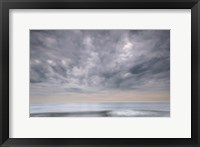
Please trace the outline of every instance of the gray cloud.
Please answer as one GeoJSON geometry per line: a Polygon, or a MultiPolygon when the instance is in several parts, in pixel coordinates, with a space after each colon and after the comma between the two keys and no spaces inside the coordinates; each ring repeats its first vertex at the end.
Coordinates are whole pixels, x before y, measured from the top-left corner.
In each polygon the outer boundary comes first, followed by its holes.
{"type": "Polygon", "coordinates": [[[31,93],[49,93],[50,91],[57,92],[66,92],[70,91],[81,92],[111,90],[124,90],[147,91],[154,91],[169,90],[170,72],[170,30],[30,30],[30,77],[31,93]]]}

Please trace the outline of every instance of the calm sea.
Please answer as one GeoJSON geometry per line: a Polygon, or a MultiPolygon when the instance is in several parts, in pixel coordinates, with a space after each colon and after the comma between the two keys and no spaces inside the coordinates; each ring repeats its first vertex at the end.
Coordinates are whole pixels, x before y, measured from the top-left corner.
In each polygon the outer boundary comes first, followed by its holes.
{"type": "Polygon", "coordinates": [[[170,103],[166,102],[150,102],[134,103],[130,102],[132,103],[81,103],[61,104],[49,104],[43,105],[45,104],[30,105],[30,117],[169,117],[170,115],[170,103]]]}

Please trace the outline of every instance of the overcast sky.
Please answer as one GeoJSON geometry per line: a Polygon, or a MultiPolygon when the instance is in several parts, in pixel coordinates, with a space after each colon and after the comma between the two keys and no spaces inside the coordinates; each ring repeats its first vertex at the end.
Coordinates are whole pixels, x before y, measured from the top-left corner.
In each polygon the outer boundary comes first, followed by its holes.
{"type": "Polygon", "coordinates": [[[53,93],[67,93],[71,92],[76,93],[96,93],[104,91],[123,91],[146,92],[169,92],[170,86],[170,30],[30,30],[30,91],[31,95],[42,95],[40,94],[50,95],[53,93]]]}

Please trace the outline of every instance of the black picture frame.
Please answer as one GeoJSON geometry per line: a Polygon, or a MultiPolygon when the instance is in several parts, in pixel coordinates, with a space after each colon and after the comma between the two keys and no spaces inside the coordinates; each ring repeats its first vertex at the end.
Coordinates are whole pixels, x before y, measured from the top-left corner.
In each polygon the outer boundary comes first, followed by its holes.
{"type": "Polygon", "coordinates": [[[105,147],[112,146],[154,146],[173,147],[171,146],[190,147],[195,147],[200,146],[200,102],[199,98],[200,94],[198,85],[200,84],[200,77],[198,76],[200,73],[200,59],[200,38],[200,4],[199,0],[0,0],[0,145],[6,147],[10,146],[14,147],[25,146],[29,147],[38,146],[85,146],[83,147],[90,146],[94,147],[101,146],[105,147]],[[191,93],[192,91],[191,99],[192,103],[191,134],[191,138],[70,138],[27,138],[9,138],[9,70],[9,9],[191,9],[191,53],[192,51],[191,64],[192,69],[191,72],[191,93]]]}

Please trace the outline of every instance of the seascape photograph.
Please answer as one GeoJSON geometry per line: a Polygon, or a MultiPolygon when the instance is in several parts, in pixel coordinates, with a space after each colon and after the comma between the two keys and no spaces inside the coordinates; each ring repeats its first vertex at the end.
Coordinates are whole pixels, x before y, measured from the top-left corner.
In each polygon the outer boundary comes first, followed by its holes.
{"type": "Polygon", "coordinates": [[[30,88],[29,107],[30,117],[170,117],[170,30],[128,30],[124,29],[108,30],[103,30],[99,29],[93,30],[70,29],[62,30],[30,30],[30,88]]]}

